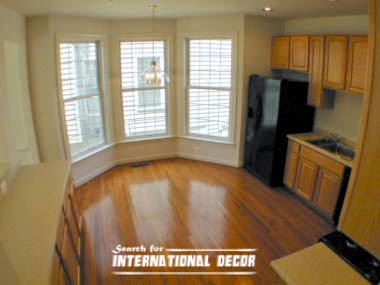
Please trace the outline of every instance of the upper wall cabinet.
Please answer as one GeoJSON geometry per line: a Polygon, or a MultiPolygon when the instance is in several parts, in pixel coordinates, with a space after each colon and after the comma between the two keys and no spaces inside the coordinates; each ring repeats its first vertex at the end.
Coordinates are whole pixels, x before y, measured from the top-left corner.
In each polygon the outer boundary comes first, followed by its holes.
{"type": "Polygon", "coordinates": [[[359,93],[364,93],[366,80],[367,68],[367,58],[368,40],[368,36],[351,36],[349,42],[349,49],[348,66],[347,77],[346,90],[350,92],[359,93]]]}
{"type": "Polygon", "coordinates": [[[290,39],[290,56],[289,69],[294,70],[304,71],[308,71],[309,57],[309,36],[291,36],[290,39]]]}
{"type": "Polygon", "coordinates": [[[325,58],[324,75],[324,87],[333,89],[344,90],[346,82],[347,61],[348,47],[348,36],[326,36],[325,58]]]}
{"type": "Polygon", "coordinates": [[[272,38],[271,60],[271,68],[276,69],[288,69],[289,67],[289,55],[290,37],[288,36],[277,36],[272,38]]]}
{"type": "Polygon", "coordinates": [[[271,67],[274,69],[287,69],[299,71],[305,71],[309,73],[309,87],[308,104],[318,107],[326,108],[330,108],[334,106],[334,98],[335,90],[341,90],[353,93],[363,94],[365,89],[367,62],[368,36],[326,35],[294,35],[292,36],[276,36],[272,38],[272,44],[271,67]]]}
{"type": "Polygon", "coordinates": [[[323,74],[324,60],[325,36],[310,36],[310,51],[309,60],[310,58],[309,67],[309,83],[308,104],[315,106],[324,107],[325,104],[323,94],[323,74]]]}

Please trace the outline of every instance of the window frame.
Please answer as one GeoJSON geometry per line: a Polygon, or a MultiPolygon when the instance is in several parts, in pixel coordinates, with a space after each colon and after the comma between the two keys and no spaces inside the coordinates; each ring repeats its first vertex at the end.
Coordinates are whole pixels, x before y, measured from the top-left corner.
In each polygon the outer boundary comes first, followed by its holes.
{"type": "Polygon", "coordinates": [[[56,34],[56,71],[57,79],[58,99],[60,114],[60,126],[64,144],[64,149],[65,157],[69,159],[74,163],[86,158],[96,153],[105,149],[109,146],[111,139],[110,129],[110,124],[107,112],[109,109],[108,104],[108,90],[106,82],[106,53],[107,49],[106,44],[106,37],[103,35],[91,35],[69,34],[56,34]],[[90,98],[95,96],[99,96],[101,114],[102,118],[103,135],[104,139],[103,143],[97,145],[89,148],[74,155],[71,154],[70,146],[67,129],[64,104],[66,102],[63,98],[62,89],[60,50],[60,44],[65,42],[72,43],[97,43],[97,67],[99,91],[98,92],[76,97],[75,99],[81,99],[90,98]]]}
{"type": "MultiPolygon", "coordinates": [[[[237,70],[238,38],[237,33],[232,32],[230,33],[207,33],[197,34],[191,33],[182,35],[183,49],[182,56],[183,54],[183,80],[182,80],[184,96],[184,104],[183,108],[184,118],[183,133],[182,137],[225,144],[235,144],[235,135],[236,113],[237,85],[238,77],[237,70]],[[227,138],[225,138],[214,136],[190,133],[189,128],[189,92],[191,87],[190,82],[190,55],[189,46],[190,40],[222,40],[227,39],[231,40],[231,63],[232,67],[231,74],[230,102],[229,117],[229,134],[227,138]]],[[[206,90],[216,89],[221,90],[225,90],[225,88],[210,88],[206,90]]]]}
{"type": "Polygon", "coordinates": [[[118,142],[129,142],[149,140],[159,139],[171,137],[173,136],[173,126],[172,117],[173,110],[171,94],[172,94],[172,85],[173,77],[171,64],[172,64],[173,37],[171,34],[161,33],[155,33],[154,35],[140,34],[134,34],[118,35],[115,37],[113,42],[114,48],[113,52],[117,55],[117,78],[117,85],[118,99],[118,105],[116,110],[118,114],[117,132],[118,136],[118,142]],[[144,135],[129,137],[125,136],[124,114],[123,105],[123,92],[127,91],[148,89],[150,88],[139,88],[123,89],[122,85],[121,62],[121,51],[120,47],[122,42],[137,42],[141,41],[164,41],[164,51],[166,71],[170,81],[166,83],[164,88],[153,88],[153,90],[160,89],[166,90],[166,133],[144,135]]]}

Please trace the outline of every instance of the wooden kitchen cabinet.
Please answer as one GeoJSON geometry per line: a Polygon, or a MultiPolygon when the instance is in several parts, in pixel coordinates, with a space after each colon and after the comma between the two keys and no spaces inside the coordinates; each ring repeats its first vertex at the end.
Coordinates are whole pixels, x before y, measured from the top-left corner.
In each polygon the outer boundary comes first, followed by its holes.
{"type": "Polygon", "coordinates": [[[304,71],[308,71],[309,65],[309,36],[303,35],[296,35],[290,37],[290,56],[289,69],[292,70],[304,71]]]}
{"type": "Polygon", "coordinates": [[[328,218],[333,219],[339,195],[341,190],[345,169],[344,165],[331,158],[312,149],[291,140],[288,145],[287,160],[284,178],[284,183],[288,188],[292,189],[300,196],[311,203],[322,211],[328,218]]]}
{"type": "Polygon", "coordinates": [[[346,90],[350,92],[359,93],[363,94],[365,89],[365,85],[367,78],[367,65],[368,43],[368,36],[350,36],[349,43],[348,63],[347,74],[347,79],[346,90]]]}
{"type": "Polygon", "coordinates": [[[70,283],[63,269],[63,267],[60,268],[58,283],[56,284],[61,285],[70,285],[70,283]]]}
{"type": "Polygon", "coordinates": [[[326,38],[325,51],[324,74],[324,87],[333,89],[344,90],[346,83],[347,62],[348,46],[348,37],[343,35],[338,36],[328,35],[326,38]]]}
{"type": "Polygon", "coordinates": [[[317,107],[325,108],[329,108],[333,107],[333,99],[334,99],[329,90],[324,90],[323,85],[324,60],[325,46],[325,36],[310,36],[309,59],[309,81],[308,100],[308,104],[317,107]]]}
{"type": "Polygon", "coordinates": [[[56,244],[56,257],[54,258],[52,280],[53,285],[59,284],[66,285],[64,284],[76,285],[81,283],[81,249],[82,240],[81,223],[81,219],[74,193],[74,185],[72,179],[69,177],[67,184],[65,193],[57,231],[56,244]]]}
{"type": "Polygon", "coordinates": [[[299,162],[297,174],[297,179],[295,187],[295,191],[306,200],[312,200],[315,186],[317,179],[318,168],[318,164],[314,162],[303,157],[300,157],[299,162]]]}
{"type": "Polygon", "coordinates": [[[335,173],[325,168],[320,168],[318,175],[317,183],[313,200],[316,205],[325,213],[330,217],[333,217],[341,187],[342,181],[342,176],[335,173]]]}
{"type": "Polygon", "coordinates": [[[294,189],[295,182],[297,173],[299,156],[300,145],[298,143],[291,141],[288,142],[288,143],[286,163],[285,167],[284,178],[284,183],[288,188],[293,189],[294,189]]]}
{"type": "Polygon", "coordinates": [[[272,37],[271,54],[271,68],[276,69],[288,69],[289,67],[289,59],[290,41],[290,37],[288,36],[274,36],[276,37],[272,37]]]}
{"type": "Polygon", "coordinates": [[[69,194],[69,200],[68,198],[66,209],[64,209],[64,213],[66,221],[66,223],[70,231],[70,237],[72,240],[75,250],[76,253],[79,259],[80,255],[80,249],[81,235],[78,221],[75,214],[72,201],[71,194],[69,194]]]}
{"type": "Polygon", "coordinates": [[[71,234],[69,229],[67,225],[65,225],[63,231],[63,240],[61,248],[57,247],[57,251],[61,254],[61,264],[62,268],[64,268],[68,278],[70,284],[76,285],[80,284],[80,261],[77,255],[76,250],[71,238],[71,234]]]}

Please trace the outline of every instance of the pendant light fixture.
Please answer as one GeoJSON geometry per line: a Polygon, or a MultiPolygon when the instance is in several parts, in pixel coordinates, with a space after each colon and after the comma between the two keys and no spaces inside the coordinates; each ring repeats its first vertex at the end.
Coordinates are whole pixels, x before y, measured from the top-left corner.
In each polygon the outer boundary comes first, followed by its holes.
{"type": "MultiPolygon", "coordinates": [[[[163,80],[168,81],[169,81],[169,79],[164,70],[161,70],[161,68],[158,62],[156,61],[154,48],[155,44],[153,40],[153,52],[152,59],[149,66],[146,70],[143,71],[142,76],[143,81],[148,84],[151,85],[160,85],[163,80]]],[[[155,10],[157,6],[152,4],[152,5],[147,6],[152,10],[152,34],[155,35],[156,33],[156,23],[155,10]]]]}

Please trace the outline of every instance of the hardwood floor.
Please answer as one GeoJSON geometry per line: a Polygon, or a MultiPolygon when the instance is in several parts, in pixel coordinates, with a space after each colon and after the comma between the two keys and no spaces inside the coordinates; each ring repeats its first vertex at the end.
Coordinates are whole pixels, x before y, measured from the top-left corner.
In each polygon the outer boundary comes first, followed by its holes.
{"type": "MultiPolygon", "coordinates": [[[[96,264],[98,284],[260,284],[273,284],[275,275],[270,265],[270,261],[299,250],[316,242],[320,236],[333,230],[333,227],[285,190],[274,190],[259,181],[243,169],[183,159],[157,160],[147,166],[135,168],[128,165],[119,166],[105,173],[76,189],[76,194],[87,225],[86,234],[86,265],[92,264],[88,270],[93,270],[96,264]],[[206,249],[216,249],[257,248],[256,257],[255,276],[246,276],[196,275],[192,276],[163,275],[157,276],[119,276],[111,273],[116,270],[112,267],[112,251],[119,244],[126,246],[154,245],[169,248],[206,249]],[[93,253],[94,260],[88,260],[93,253]]],[[[91,285],[96,281],[87,281],[91,285]]]]}

